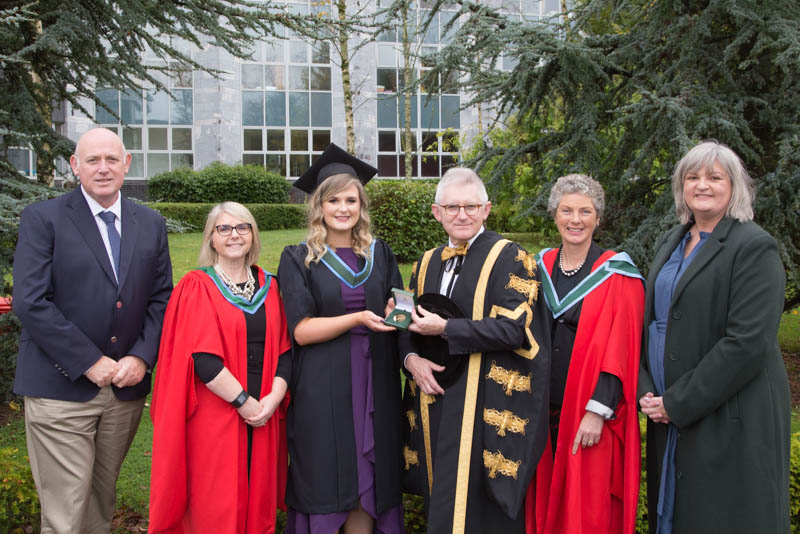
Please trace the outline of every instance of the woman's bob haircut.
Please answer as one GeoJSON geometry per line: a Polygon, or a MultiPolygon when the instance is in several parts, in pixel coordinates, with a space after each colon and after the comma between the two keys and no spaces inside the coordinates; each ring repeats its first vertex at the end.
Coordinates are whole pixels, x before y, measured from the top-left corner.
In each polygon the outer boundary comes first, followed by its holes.
{"type": "Polygon", "coordinates": [[[215,265],[218,261],[218,254],[212,245],[212,237],[216,224],[217,219],[222,213],[226,213],[238,219],[251,225],[252,240],[250,249],[245,257],[245,262],[246,266],[250,267],[258,261],[261,245],[257,224],[251,212],[244,206],[236,202],[229,201],[215,205],[208,214],[203,233],[203,239],[198,259],[198,265],[202,267],[215,265]]]}
{"type": "Polygon", "coordinates": [[[719,163],[731,181],[731,198],[725,215],[741,222],[751,221],[754,215],[752,205],[754,197],[753,180],[747,172],[743,163],[736,153],[727,146],[715,140],[706,140],[693,147],[678,163],[672,177],[672,187],[677,215],[681,224],[687,224],[693,220],[693,216],[685,201],[683,190],[683,186],[686,175],[702,169],[710,171],[715,163],[719,163]]]}

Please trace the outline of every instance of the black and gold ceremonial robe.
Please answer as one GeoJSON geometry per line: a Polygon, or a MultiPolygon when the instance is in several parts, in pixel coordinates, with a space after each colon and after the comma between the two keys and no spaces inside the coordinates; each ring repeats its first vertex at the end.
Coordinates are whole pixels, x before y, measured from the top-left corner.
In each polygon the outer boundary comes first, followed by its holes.
{"type": "MultiPolygon", "coordinates": [[[[525,495],[544,447],[548,428],[550,353],[549,318],[543,297],[539,296],[539,284],[534,258],[517,245],[490,231],[483,231],[469,247],[451,297],[468,316],[463,319],[448,319],[446,334],[448,351],[466,359],[465,369],[443,395],[425,396],[409,376],[404,391],[404,460],[406,489],[425,498],[428,534],[501,532],[524,533],[524,514],[520,513],[525,495]]],[[[415,266],[410,285],[417,295],[439,292],[444,267],[440,247],[425,253],[415,266]]],[[[414,351],[424,357],[411,335],[403,334],[399,340],[401,356],[414,351]]]]}

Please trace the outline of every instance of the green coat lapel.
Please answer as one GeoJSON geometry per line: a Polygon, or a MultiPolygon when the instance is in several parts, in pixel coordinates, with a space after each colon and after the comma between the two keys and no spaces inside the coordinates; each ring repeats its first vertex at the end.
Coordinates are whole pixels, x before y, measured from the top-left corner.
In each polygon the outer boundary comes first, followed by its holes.
{"type": "Polygon", "coordinates": [[[658,274],[672,253],[675,248],[688,230],[691,224],[674,227],[666,237],[661,245],[657,250],[649,271],[646,286],[645,325],[645,333],[652,318],[653,302],[655,281],[658,274]]]}
{"type": "Polygon", "coordinates": [[[725,216],[716,226],[707,241],[697,253],[697,255],[692,261],[676,285],[671,304],[673,305],[679,298],[682,292],[692,279],[722,250],[724,242],[732,226],[735,221],[725,216]]]}

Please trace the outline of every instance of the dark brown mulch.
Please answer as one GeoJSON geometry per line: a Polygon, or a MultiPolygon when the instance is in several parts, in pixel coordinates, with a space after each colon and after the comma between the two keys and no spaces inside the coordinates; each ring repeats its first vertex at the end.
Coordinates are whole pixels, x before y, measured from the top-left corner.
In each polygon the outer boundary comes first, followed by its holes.
{"type": "Polygon", "coordinates": [[[13,409],[10,402],[5,402],[0,404],[0,427],[4,426],[13,420],[19,418],[23,417],[22,404],[22,400],[15,401],[15,405],[19,409],[13,409]]]}
{"type": "Polygon", "coordinates": [[[148,523],[147,518],[131,508],[126,507],[122,507],[115,510],[111,526],[111,532],[116,534],[129,533],[146,533],[148,529],[148,523]]]}
{"type": "Polygon", "coordinates": [[[784,352],[783,355],[789,379],[792,403],[793,408],[800,407],[800,353],[796,353],[784,352]]]}

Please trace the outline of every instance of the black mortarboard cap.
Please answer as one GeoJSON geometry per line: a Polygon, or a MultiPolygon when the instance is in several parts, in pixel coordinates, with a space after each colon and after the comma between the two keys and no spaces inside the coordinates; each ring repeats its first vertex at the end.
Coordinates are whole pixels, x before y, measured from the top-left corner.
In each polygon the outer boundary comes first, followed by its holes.
{"type": "Polygon", "coordinates": [[[313,165],[294,182],[293,186],[309,194],[310,194],[328,177],[338,174],[350,174],[359,178],[362,184],[366,184],[379,171],[375,167],[357,158],[333,143],[331,143],[313,165]]]}
{"type": "MultiPolygon", "coordinates": [[[[440,336],[427,336],[414,333],[412,338],[421,356],[432,361],[437,364],[445,366],[445,370],[440,372],[434,371],[434,377],[441,387],[446,388],[455,383],[462,373],[468,359],[468,355],[450,355],[448,342],[440,336]]],[[[436,293],[424,293],[417,298],[417,304],[427,311],[435,313],[446,319],[457,318],[464,318],[465,314],[454,301],[443,295],[436,293]]]]}

